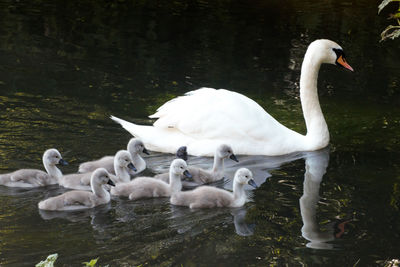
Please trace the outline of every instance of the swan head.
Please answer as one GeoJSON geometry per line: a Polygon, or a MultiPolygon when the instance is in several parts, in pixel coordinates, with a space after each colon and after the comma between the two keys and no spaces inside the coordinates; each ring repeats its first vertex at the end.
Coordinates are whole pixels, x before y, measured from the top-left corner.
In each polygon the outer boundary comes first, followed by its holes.
{"type": "Polygon", "coordinates": [[[53,148],[53,149],[47,149],[43,155],[43,161],[45,164],[52,165],[57,165],[57,164],[65,166],[66,165],[68,165],[67,161],[64,160],[58,150],[53,148]]]}
{"type": "Polygon", "coordinates": [[[114,182],[110,179],[110,175],[105,168],[97,168],[93,173],[91,177],[91,183],[92,185],[95,184],[103,185],[108,184],[112,186],[115,186],[114,182]]]}
{"type": "Polygon", "coordinates": [[[142,140],[136,138],[132,138],[129,142],[127,148],[128,150],[131,154],[132,155],[139,153],[143,153],[149,155],[149,153],[147,149],[146,149],[142,140]]]}
{"type": "Polygon", "coordinates": [[[183,160],[187,161],[188,157],[187,151],[187,147],[185,146],[183,146],[179,148],[176,153],[177,158],[183,159],[183,160]]]}
{"type": "Polygon", "coordinates": [[[239,162],[235,155],[234,154],[232,149],[229,145],[223,144],[219,146],[218,145],[216,152],[216,156],[217,156],[223,159],[228,158],[228,157],[233,160],[237,162],[239,162]]]}
{"type": "Polygon", "coordinates": [[[333,64],[339,66],[343,67],[350,70],[350,71],[354,71],[352,67],[347,63],[342,47],[335,42],[330,40],[324,39],[320,39],[313,42],[309,45],[308,50],[313,52],[313,54],[317,54],[320,59],[321,63],[333,64]]]}
{"type": "Polygon", "coordinates": [[[192,178],[192,176],[188,170],[188,168],[186,162],[182,159],[176,159],[172,161],[170,168],[170,173],[183,177],[192,178]]]}
{"type": "Polygon", "coordinates": [[[246,168],[241,168],[235,172],[234,182],[243,185],[247,184],[252,186],[252,187],[256,188],[258,187],[253,179],[253,176],[251,171],[246,168]]]}
{"type": "Polygon", "coordinates": [[[137,171],[137,170],[133,164],[131,155],[128,151],[124,150],[121,150],[117,152],[114,159],[114,166],[117,166],[121,168],[128,168],[134,170],[132,171],[137,171]]]}

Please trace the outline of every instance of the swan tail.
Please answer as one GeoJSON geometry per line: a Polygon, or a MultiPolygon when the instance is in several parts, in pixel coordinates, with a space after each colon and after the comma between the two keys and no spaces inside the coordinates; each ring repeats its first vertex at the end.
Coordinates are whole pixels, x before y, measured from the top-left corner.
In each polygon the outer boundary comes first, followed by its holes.
{"type": "Polygon", "coordinates": [[[162,152],[167,153],[171,153],[175,154],[179,147],[183,146],[187,146],[192,139],[186,136],[175,128],[167,128],[157,127],[145,125],[138,125],[113,116],[111,116],[111,119],[118,123],[126,130],[134,136],[140,138],[144,143],[147,149],[154,151],[162,152]]]}
{"type": "Polygon", "coordinates": [[[135,124],[124,120],[114,116],[110,116],[110,118],[121,125],[121,126],[135,137],[141,138],[145,137],[148,133],[148,128],[150,128],[153,126],[139,125],[135,124]]]}
{"type": "Polygon", "coordinates": [[[93,171],[91,168],[90,164],[87,162],[83,163],[82,162],[79,166],[78,172],[81,173],[85,173],[93,171]]]}
{"type": "Polygon", "coordinates": [[[60,208],[62,200],[59,199],[61,198],[53,197],[55,198],[50,198],[39,202],[38,204],[38,208],[42,210],[56,210],[60,208]]]}

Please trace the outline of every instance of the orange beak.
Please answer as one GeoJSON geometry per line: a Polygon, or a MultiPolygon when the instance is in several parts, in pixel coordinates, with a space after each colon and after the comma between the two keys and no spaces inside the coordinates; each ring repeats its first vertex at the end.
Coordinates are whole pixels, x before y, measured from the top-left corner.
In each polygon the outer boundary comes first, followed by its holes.
{"type": "Polygon", "coordinates": [[[351,70],[349,71],[354,71],[352,67],[346,62],[345,58],[341,55],[340,55],[336,62],[340,65],[347,69],[351,70]]]}

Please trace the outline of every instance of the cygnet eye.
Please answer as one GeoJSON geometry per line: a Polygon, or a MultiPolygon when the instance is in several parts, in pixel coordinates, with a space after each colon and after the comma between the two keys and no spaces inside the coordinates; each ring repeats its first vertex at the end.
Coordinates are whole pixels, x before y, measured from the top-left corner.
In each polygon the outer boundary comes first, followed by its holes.
{"type": "Polygon", "coordinates": [[[245,178],[248,178],[248,175],[246,175],[245,178]]]}
{"type": "Polygon", "coordinates": [[[183,169],[182,165],[180,168],[183,169]]]}
{"type": "Polygon", "coordinates": [[[60,157],[56,155],[55,157],[58,158],[60,157]]]}

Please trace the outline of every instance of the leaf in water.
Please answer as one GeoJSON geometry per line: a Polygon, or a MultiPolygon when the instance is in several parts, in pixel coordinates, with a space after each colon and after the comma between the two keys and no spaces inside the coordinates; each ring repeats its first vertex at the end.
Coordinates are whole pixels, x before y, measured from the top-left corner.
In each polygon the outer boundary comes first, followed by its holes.
{"type": "Polygon", "coordinates": [[[57,259],[58,258],[58,254],[56,253],[54,254],[52,254],[47,257],[45,261],[42,261],[35,265],[35,267],[54,267],[54,263],[57,259]]]}
{"type": "Polygon", "coordinates": [[[383,0],[379,6],[378,7],[378,15],[381,11],[381,10],[391,2],[400,1],[398,0],[383,0]]]}
{"type": "Polygon", "coordinates": [[[97,259],[93,259],[89,262],[83,262],[83,264],[87,267],[94,267],[96,264],[99,258],[95,258],[97,259]]]}

